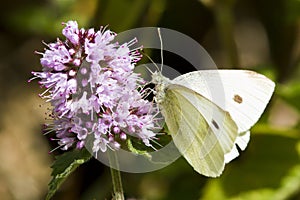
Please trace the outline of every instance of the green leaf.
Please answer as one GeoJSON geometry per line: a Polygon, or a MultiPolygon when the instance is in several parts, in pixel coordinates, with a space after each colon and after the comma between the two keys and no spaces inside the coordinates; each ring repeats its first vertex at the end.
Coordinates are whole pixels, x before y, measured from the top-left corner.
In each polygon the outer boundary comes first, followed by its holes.
{"type": "Polygon", "coordinates": [[[75,150],[68,152],[56,157],[56,159],[54,163],[51,167],[53,170],[51,175],[53,177],[48,186],[49,188],[48,195],[47,193],[46,200],[52,199],[51,198],[55,193],[60,186],[66,179],[77,167],[86,162],[93,156],[84,148],[85,149],[79,150],[75,150]]]}
{"type": "Polygon", "coordinates": [[[281,187],[277,190],[272,199],[277,200],[286,199],[290,199],[288,198],[292,197],[298,193],[299,193],[300,183],[300,164],[290,170],[289,174],[284,178],[282,182],[281,187]]]}
{"type": "Polygon", "coordinates": [[[240,199],[251,200],[262,199],[260,200],[271,199],[282,200],[287,199],[299,191],[300,179],[299,180],[300,174],[299,168],[300,164],[300,159],[298,150],[299,140],[291,137],[285,137],[281,135],[264,134],[253,134],[247,149],[235,160],[226,165],[225,171],[221,177],[217,179],[211,179],[203,191],[203,195],[201,199],[208,199],[212,200],[216,199],[221,200],[236,200],[240,199]]]}
{"type": "Polygon", "coordinates": [[[122,1],[116,0],[107,0],[102,2],[107,5],[103,11],[101,18],[101,22],[104,24],[109,24],[111,29],[117,32],[123,31],[134,26],[134,24],[136,24],[138,20],[141,20],[142,15],[143,17],[144,12],[147,7],[149,1],[133,0],[126,0],[122,1]]]}
{"type": "Polygon", "coordinates": [[[300,96],[300,82],[298,81],[294,81],[290,83],[287,83],[289,84],[279,86],[278,91],[278,95],[291,105],[296,108],[297,108],[298,111],[300,111],[300,100],[299,102],[300,96]]]}
{"type": "Polygon", "coordinates": [[[145,150],[142,150],[137,148],[133,145],[131,140],[129,138],[127,141],[127,146],[128,150],[129,150],[134,153],[139,155],[143,155],[150,159],[151,159],[151,155],[145,150]]]}

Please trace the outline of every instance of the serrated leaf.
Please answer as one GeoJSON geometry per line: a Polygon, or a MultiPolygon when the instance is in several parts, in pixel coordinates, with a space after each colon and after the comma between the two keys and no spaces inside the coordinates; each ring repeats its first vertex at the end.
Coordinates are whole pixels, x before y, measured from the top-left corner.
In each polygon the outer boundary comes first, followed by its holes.
{"type": "Polygon", "coordinates": [[[86,149],[78,150],[77,149],[72,151],[68,152],[56,157],[56,159],[54,163],[51,167],[53,170],[51,174],[52,178],[53,177],[48,186],[48,192],[45,200],[49,200],[55,194],[57,190],[60,186],[73,171],[82,164],[88,161],[92,156],[86,149]]]}

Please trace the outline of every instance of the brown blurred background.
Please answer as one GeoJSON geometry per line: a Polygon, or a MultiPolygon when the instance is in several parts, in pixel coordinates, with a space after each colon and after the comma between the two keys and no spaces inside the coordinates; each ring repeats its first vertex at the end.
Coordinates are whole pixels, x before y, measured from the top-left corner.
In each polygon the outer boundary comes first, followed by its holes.
{"type": "MultiPolygon", "coordinates": [[[[198,0],[46,0],[11,0],[1,2],[0,23],[0,170],[0,199],[9,200],[28,200],[43,199],[47,191],[47,185],[50,180],[51,166],[56,153],[48,155],[48,151],[55,147],[41,131],[42,125],[45,121],[48,105],[37,96],[42,91],[38,86],[37,82],[27,83],[33,70],[40,70],[39,60],[40,56],[34,54],[34,50],[43,51],[43,40],[48,43],[61,36],[62,22],[77,20],[81,28],[97,27],[108,24],[111,31],[120,32],[132,28],[146,26],[159,26],[179,31],[195,39],[207,50],[218,66],[225,68],[243,68],[252,69],[271,77],[277,84],[276,92],[264,116],[252,131],[252,138],[248,149],[236,160],[227,166],[224,175],[219,179],[207,179],[193,171],[183,159],[160,171],[143,174],[131,174],[123,173],[123,181],[126,197],[138,199],[300,199],[300,145],[299,120],[300,100],[300,0],[198,0]]],[[[66,181],[53,199],[110,199],[112,190],[109,169],[95,160],[83,165],[66,181]]],[[[180,68],[185,67],[185,62],[166,53],[166,64],[180,68]]]]}

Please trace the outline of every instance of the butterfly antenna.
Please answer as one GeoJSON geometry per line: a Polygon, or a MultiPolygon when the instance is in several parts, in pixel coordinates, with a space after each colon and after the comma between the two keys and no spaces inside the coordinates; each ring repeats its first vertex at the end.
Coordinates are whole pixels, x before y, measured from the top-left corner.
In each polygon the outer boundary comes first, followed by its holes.
{"type": "Polygon", "coordinates": [[[161,33],[160,28],[158,28],[158,34],[160,42],[161,50],[161,67],[160,71],[162,72],[163,66],[163,45],[161,33]]]}
{"type": "MultiPolygon", "coordinates": [[[[157,65],[151,58],[147,53],[143,52],[141,53],[146,56],[154,65],[158,71],[160,71],[158,66],[157,65]]],[[[153,74],[153,73],[146,65],[146,67],[151,74],[153,74]]]]}

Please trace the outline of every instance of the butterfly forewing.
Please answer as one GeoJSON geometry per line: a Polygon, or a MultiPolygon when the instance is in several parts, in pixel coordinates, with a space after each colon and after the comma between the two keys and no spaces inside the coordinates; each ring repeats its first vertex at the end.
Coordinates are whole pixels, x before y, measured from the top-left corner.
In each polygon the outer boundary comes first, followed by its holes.
{"type": "Polygon", "coordinates": [[[202,95],[213,102],[224,110],[229,112],[232,118],[237,125],[240,133],[247,131],[256,123],[263,112],[273,93],[275,85],[271,80],[262,75],[252,71],[244,70],[203,70],[189,73],[180,76],[174,79],[173,82],[191,89],[202,95]]]}
{"type": "Polygon", "coordinates": [[[229,114],[221,109],[209,100],[197,93],[185,87],[179,85],[171,84],[165,89],[165,97],[160,104],[162,112],[175,144],[179,150],[196,171],[204,175],[214,177],[218,176],[222,173],[225,164],[224,159],[224,155],[233,149],[234,142],[237,136],[237,127],[231,118],[229,114]]]}

